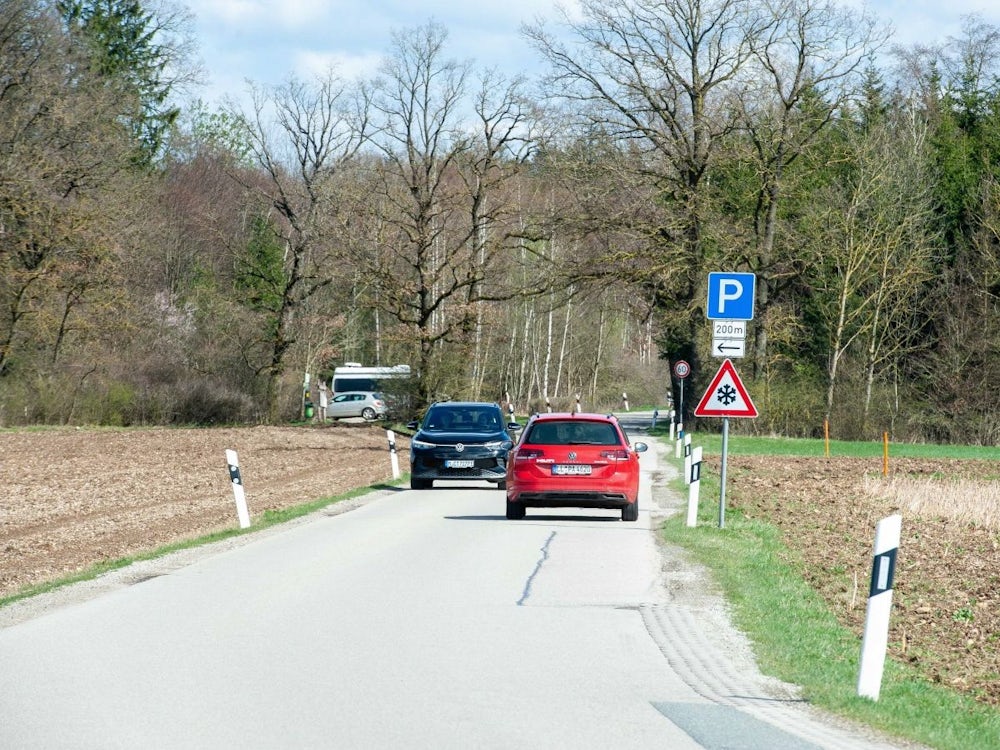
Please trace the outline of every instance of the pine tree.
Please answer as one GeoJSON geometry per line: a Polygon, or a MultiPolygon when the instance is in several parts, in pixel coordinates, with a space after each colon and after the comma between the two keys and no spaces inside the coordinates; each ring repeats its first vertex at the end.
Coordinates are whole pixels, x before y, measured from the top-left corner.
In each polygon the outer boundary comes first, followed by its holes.
{"type": "Polygon", "coordinates": [[[109,84],[120,87],[124,106],[129,110],[123,114],[131,129],[138,146],[137,163],[148,166],[160,154],[167,135],[181,111],[169,102],[172,91],[171,66],[177,62],[180,49],[161,37],[168,27],[136,0],[59,0],[57,6],[70,33],[79,35],[86,46],[91,71],[108,80],[109,84]]]}

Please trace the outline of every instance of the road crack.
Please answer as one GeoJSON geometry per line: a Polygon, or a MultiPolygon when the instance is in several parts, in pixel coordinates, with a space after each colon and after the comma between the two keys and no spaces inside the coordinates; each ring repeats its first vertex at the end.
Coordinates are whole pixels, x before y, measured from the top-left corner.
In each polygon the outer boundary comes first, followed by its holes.
{"type": "Polygon", "coordinates": [[[533,571],[527,580],[521,596],[517,602],[517,606],[524,606],[530,595],[532,586],[534,581],[544,564],[548,559],[550,546],[556,536],[557,532],[552,531],[540,550],[542,554],[537,562],[533,571]]]}

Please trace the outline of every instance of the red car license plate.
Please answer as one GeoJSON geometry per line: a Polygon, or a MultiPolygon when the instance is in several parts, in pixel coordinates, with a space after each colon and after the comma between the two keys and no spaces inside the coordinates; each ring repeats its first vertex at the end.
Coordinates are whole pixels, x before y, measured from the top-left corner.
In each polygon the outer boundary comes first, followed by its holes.
{"type": "Polygon", "coordinates": [[[590,475],[592,467],[588,465],[572,464],[574,465],[563,465],[555,464],[552,468],[552,475],[590,475]]]}

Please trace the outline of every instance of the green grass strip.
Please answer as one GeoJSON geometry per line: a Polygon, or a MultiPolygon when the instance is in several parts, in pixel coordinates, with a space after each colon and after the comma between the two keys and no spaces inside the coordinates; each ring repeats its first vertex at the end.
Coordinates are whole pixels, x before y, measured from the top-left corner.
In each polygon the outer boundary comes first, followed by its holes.
{"type": "MultiPolygon", "coordinates": [[[[827,445],[823,439],[744,436],[730,433],[728,447],[729,453],[744,455],[792,455],[810,457],[822,457],[826,455],[827,445]]],[[[896,443],[889,441],[889,457],[930,459],[957,459],[1000,460],[1000,447],[987,446],[941,445],[922,443],[896,443]]],[[[834,457],[882,458],[884,449],[882,439],[869,441],[829,441],[829,456],[834,457]]],[[[717,430],[701,430],[696,433],[692,432],[692,444],[702,446],[706,454],[721,454],[721,427],[717,430]]],[[[669,424],[659,423],[653,434],[669,442],[669,424]]]]}
{"type": "MultiPolygon", "coordinates": [[[[928,682],[911,666],[887,660],[879,701],[858,697],[856,691],[860,654],[860,638],[839,624],[824,602],[796,572],[792,552],[783,543],[779,529],[769,524],[745,518],[738,509],[727,509],[725,529],[719,529],[717,516],[718,478],[703,476],[697,528],[685,527],[686,513],[675,514],[662,525],[664,539],[689,551],[697,561],[709,568],[731,606],[735,624],[750,640],[762,672],[801,687],[805,698],[814,705],[891,734],[943,750],[1000,747],[1000,713],[945,687],[928,682]]],[[[687,486],[679,479],[674,488],[686,498],[687,486]]]]}

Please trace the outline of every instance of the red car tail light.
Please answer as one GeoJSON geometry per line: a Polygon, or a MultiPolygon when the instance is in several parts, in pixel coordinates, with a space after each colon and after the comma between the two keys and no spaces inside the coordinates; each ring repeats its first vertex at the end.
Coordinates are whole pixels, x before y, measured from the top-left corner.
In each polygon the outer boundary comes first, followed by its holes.
{"type": "Polygon", "coordinates": [[[544,455],[544,451],[540,449],[528,448],[520,448],[515,455],[515,460],[532,460],[540,458],[544,455]]]}
{"type": "Polygon", "coordinates": [[[625,449],[617,449],[615,450],[609,450],[601,451],[601,457],[617,460],[629,460],[629,452],[625,449]]]}

